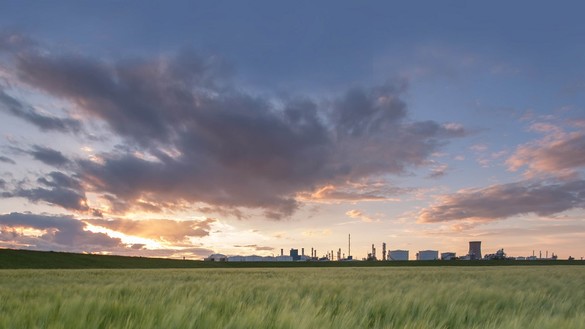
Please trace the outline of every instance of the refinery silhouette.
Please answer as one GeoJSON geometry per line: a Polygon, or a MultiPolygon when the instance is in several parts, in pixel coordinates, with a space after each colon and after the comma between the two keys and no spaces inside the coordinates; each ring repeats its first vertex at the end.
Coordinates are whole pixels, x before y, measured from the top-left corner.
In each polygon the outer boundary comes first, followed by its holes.
{"type": "MultiPolygon", "coordinates": [[[[267,262],[300,261],[410,261],[410,254],[409,250],[387,250],[387,244],[383,241],[382,248],[381,257],[378,257],[376,246],[372,243],[371,250],[366,256],[361,259],[354,258],[351,253],[351,235],[349,233],[347,255],[343,253],[341,248],[334,252],[334,250],[327,250],[322,256],[318,256],[317,250],[312,247],[310,255],[305,255],[305,248],[301,248],[300,254],[298,249],[292,247],[286,256],[283,249],[280,249],[280,255],[275,256],[241,255],[237,255],[229,256],[217,253],[211,255],[203,260],[208,261],[241,262],[267,262]]],[[[545,251],[545,258],[542,254],[542,250],[537,257],[534,250],[531,256],[521,256],[515,257],[507,256],[503,248],[498,250],[494,253],[482,255],[481,246],[481,241],[469,241],[469,249],[467,255],[457,256],[455,252],[448,251],[439,253],[439,250],[421,250],[416,253],[414,261],[434,261],[438,260],[447,261],[453,261],[457,260],[468,261],[493,260],[516,260],[520,261],[541,260],[557,260],[558,257],[553,252],[549,258],[549,251],[545,251]]],[[[568,259],[573,260],[573,256],[568,259]]]]}

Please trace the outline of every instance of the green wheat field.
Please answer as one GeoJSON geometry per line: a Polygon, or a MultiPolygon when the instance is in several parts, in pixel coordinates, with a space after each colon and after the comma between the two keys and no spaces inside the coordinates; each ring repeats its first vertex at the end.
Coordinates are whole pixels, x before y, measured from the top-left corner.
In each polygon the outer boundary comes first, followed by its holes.
{"type": "Polygon", "coordinates": [[[509,266],[502,267],[324,268],[202,269],[0,270],[0,328],[262,328],[562,328],[585,328],[585,266],[509,266]]]}

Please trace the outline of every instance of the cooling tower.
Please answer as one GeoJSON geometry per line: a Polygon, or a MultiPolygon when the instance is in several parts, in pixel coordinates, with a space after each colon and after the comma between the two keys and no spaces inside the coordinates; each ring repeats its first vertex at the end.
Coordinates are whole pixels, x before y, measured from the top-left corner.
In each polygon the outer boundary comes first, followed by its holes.
{"type": "Polygon", "coordinates": [[[482,258],[481,247],[481,241],[470,241],[469,244],[469,253],[468,253],[471,260],[478,260],[482,258]]]}

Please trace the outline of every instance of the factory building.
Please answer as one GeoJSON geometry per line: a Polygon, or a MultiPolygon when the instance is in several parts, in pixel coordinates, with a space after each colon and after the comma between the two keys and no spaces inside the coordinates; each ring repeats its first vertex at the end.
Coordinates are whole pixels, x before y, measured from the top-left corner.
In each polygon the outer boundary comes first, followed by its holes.
{"type": "Polygon", "coordinates": [[[422,250],[424,251],[419,251],[416,255],[416,259],[419,260],[438,260],[438,251],[434,250],[422,250]]]}
{"type": "Polygon", "coordinates": [[[270,262],[289,261],[293,261],[292,257],[288,256],[263,256],[265,257],[255,255],[247,256],[242,256],[236,255],[238,256],[233,256],[227,257],[227,261],[230,262],[270,262]]]}
{"type": "Polygon", "coordinates": [[[293,260],[296,261],[300,260],[300,256],[298,252],[298,249],[290,249],[290,254],[289,252],[290,258],[291,256],[293,260]]]}
{"type": "Polygon", "coordinates": [[[259,262],[263,260],[263,256],[251,255],[249,256],[244,256],[244,261],[249,262],[259,262]]]}
{"type": "Polygon", "coordinates": [[[442,253],[441,254],[441,260],[452,260],[456,259],[456,253],[454,252],[444,252],[442,253]]]}
{"type": "Polygon", "coordinates": [[[213,254],[204,259],[204,261],[216,261],[214,262],[223,261],[227,261],[227,256],[222,254],[213,254]]]}
{"type": "Polygon", "coordinates": [[[392,250],[388,251],[388,260],[395,261],[408,261],[409,259],[409,251],[407,250],[392,250]]]}

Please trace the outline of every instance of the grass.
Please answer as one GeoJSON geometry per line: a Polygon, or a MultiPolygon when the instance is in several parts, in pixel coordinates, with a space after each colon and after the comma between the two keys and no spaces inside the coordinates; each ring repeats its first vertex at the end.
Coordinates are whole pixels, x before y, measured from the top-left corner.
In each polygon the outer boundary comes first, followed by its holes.
{"type": "Polygon", "coordinates": [[[0,328],[292,328],[585,328],[585,266],[510,266],[506,267],[398,267],[362,268],[183,269],[81,270],[0,270],[0,328]]]}
{"type": "Polygon", "coordinates": [[[172,259],[137,257],[133,257],[71,253],[23,250],[4,249],[0,249],[0,269],[58,269],[111,268],[125,269],[144,268],[190,268],[197,267],[197,263],[201,262],[172,259]]]}

